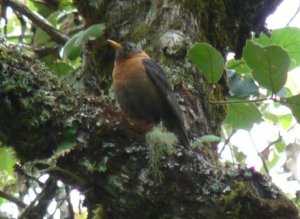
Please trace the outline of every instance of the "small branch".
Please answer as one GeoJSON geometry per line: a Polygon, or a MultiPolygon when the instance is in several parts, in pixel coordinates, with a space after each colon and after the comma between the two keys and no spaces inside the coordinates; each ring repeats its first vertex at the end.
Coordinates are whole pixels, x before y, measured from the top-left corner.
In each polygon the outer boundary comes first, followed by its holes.
{"type": "Polygon", "coordinates": [[[291,18],[286,25],[286,27],[288,27],[292,21],[293,21],[300,11],[300,3],[298,3],[298,5],[297,9],[295,13],[291,18]]]}
{"type": "Polygon", "coordinates": [[[263,99],[247,100],[236,100],[220,101],[208,101],[209,103],[216,104],[226,104],[241,103],[252,103],[261,102],[269,100],[273,100],[274,102],[274,99],[272,98],[261,98],[263,99]]]}
{"type": "Polygon", "coordinates": [[[11,202],[15,203],[18,207],[25,208],[27,206],[24,202],[17,198],[11,195],[4,192],[5,191],[0,190],[0,197],[1,197],[11,202]]]}
{"type": "Polygon", "coordinates": [[[68,205],[67,205],[68,207],[69,219],[74,219],[74,214],[75,216],[74,209],[70,198],[70,194],[71,190],[70,192],[70,187],[66,185],[65,187],[66,193],[67,194],[66,197],[67,199],[66,200],[68,205]]]}
{"type": "Polygon", "coordinates": [[[233,130],[232,132],[225,141],[223,146],[218,155],[219,159],[221,156],[221,155],[223,152],[226,146],[230,141],[233,135],[236,133],[237,129],[233,130]]]}
{"type": "MultiPolygon", "coordinates": [[[[13,39],[11,40],[15,39],[19,39],[20,37],[20,35],[18,34],[9,34],[11,35],[7,35],[6,38],[9,39],[13,39]]],[[[23,38],[32,37],[33,37],[33,34],[29,33],[31,34],[25,34],[24,33],[23,38]]]]}
{"type": "Polygon", "coordinates": [[[19,42],[22,43],[23,43],[24,39],[24,37],[26,30],[27,26],[26,28],[26,22],[24,18],[20,13],[16,11],[16,16],[18,19],[21,25],[21,34],[19,36],[19,42]]]}
{"type": "Polygon", "coordinates": [[[265,170],[267,175],[270,176],[269,171],[269,169],[265,160],[263,156],[257,149],[255,145],[254,141],[250,132],[249,131],[249,135],[252,142],[252,144],[257,154],[260,158],[262,162],[264,170],[265,170]]]}
{"type": "Polygon", "coordinates": [[[28,174],[29,173],[26,173],[20,164],[16,164],[14,167],[15,172],[18,174],[23,176],[29,180],[31,180],[35,182],[41,187],[45,186],[44,185],[44,183],[40,181],[40,180],[33,176],[28,174]]]}
{"type": "Polygon", "coordinates": [[[14,0],[2,0],[9,6],[13,9],[21,14],[25,15],[28,19],[30,19],[35,25],[39,27],[51,36],[51,38],[60,44],[64,44],[68,41],[69,37],[65,35],[61,32],[59,31],[46,21],[39,16],[33,13],[29,8],[22,4],[14,0]]]}
{"type": "Polygon", "coordinates": [[[39,56],[37,57],[42,58],[48,56],[50,54],[54,54],[52,53],[58,54],[59,50],[59,46],[53,46],[49,48],[45,47],[41,48],[37,48],[33,51],[39,56]]]}
{"type": "Polygon", "coordinates": [[[2,0],[0,0],[0,15],[4,20],[4,25],[3,29],[4,31],[4,35],[7,35],[7,24],[8,26],[7,12],[6,8],[7,8],[6,2],[2,0]]]}
{"type": "Polygon", "coordinates": [[[37,195],[37,197],[27,206],[19,217],[18,219],[35,218],[43,218],[49,205],[51,201],[55,195],[57,188],[56,184],[56,180],[54,178],[50,177],[46,182],[44,187],[41,193],[37,195]]]}
{"type": "Polygon", "coordinates": [[[82,178],[67,170],[63,169],[59,167],[50,167],[46,169],[45,168],[45,172],[49,173],[50,174],[55,174],[53,175],[58,174],[63,175],[65,179],[69,179],[68,180],[77,182],[80,186],[86,185],[86,181],[82,178]]]}
{"type": "Polygon", "coordinates": [[[268,149],[273,145],[282,141],[282,137],[279,133],[279,137],[275,140],[274,141],[269,143],[268,145],[264,150],[268,149]]]}
{"type": "Polygon", "coordinates": [[[70,35],[73,35],[79,32],[80,31],[84,30],[84,28],[85,28],[83,24],[81,25],[76,26],[68,31],[69,36],[70,35]]]}

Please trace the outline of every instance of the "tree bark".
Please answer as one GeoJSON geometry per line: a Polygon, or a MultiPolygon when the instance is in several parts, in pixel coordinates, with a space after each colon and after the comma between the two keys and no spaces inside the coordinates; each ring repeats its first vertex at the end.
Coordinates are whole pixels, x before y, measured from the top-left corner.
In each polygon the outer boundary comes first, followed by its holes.
{"type": "Polygon", "coordinates": [[[187,150],[177,144],[171,152],[163,151],[156,160],[150,152],[151,147],[145,137],[148,130],[135,125],[121,113],[112,99],[108,97],[114,56],[112,49],[105,42],[105,38],[111,38],[118,41],[129,40],[139,43],[144,49],[157,63],[161,64],[174,85],[175,90],[185,113],[189,135],[191,139],[207,134],[219,135],[221,124],[226,112],[225,106],[209,104],[208,100],[221,100],[228,92],[225,75],[219,84],[213,86],[208,84],[201,75],[187,60],[187,51],[193,43],[203,41],[210,43],[225,55],[228,50],[233,51],[239,56],[246,39],[250,37],[251,30],[257,33],[264,31],[264,20],[281,1],[272,0],[258,1],[247,0],[231,1],[163,0],[111,1],[73,0],[88,26],[95,23],[105,22],[107,27],[103,38],[88,45],[79,82],[68,80],[61,81],[52,74],[39,61],[14,47],[3,44],[0,48],[0,137],[2,142],[13,147],[22,162],[30,162],[37,159],[35,166],[85,192],[86,202],[91,218],[95,209],[100,208],[107,218],[299,218],[297,209],[268,178],[251,169],[223,167],[218,160],[216,145],[206,145],[200,148],[187,150]]]}

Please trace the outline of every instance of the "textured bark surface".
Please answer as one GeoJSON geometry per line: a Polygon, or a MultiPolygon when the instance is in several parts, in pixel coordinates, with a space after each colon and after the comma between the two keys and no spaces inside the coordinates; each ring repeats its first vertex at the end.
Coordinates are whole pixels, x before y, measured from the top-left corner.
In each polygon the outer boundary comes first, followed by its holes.
{"type": "MultiPolygon", "coordinates": [[[[85,192],[87,206],[92,219],[92,212],[100,203],[106,218],[298,218],[297,208],[271,183],[270,179],[250,169],[236,169],[222,167],[218,161],[215,145],[205,145],[199,149],[186,150],[178,144],[170,152],[163,152],[156,161],[149,151],[151,147],[146,143],[145,136],[148,130],[134,124],[121,114],[114,101],[105,95],[109,93],[114,55],[113,50],[102,39],[88,46],[84,56],[84,62],[81,75],[81,86],[74,86],[74,82],[68,80],[61,82],[38,61],[13,47],[3,44],[0,48],[0,137],[2,142],[15,148],[20,159],[24,162],[51,157],[51,163],[36,166],[46,168],[49,173],[85,192]],[[68,149],[61,149],[64,145],[68,145],[68,149]]],[[[233,1],[167,0],[108,1],[74,0],[76,6],[88,25],[103,22],[107,25],[104,38],[111,38],[118,41],[129,40],[139,43],[156,62],[161,64],[172,81],[186,115],[190,139],[207,134],[219,135],[221,123],[225,116],[224,106],[208,104],[208,100],[221,100],[227,93],[227,85],[225,76],[217,86],[210,86],[188,61],[186,56],[188,48],[197,41],[204,41],[216,46],[224,55],[228,48],[239,56],[242,48],[251,31],[262,32],[265,17],[273,11],[280,1],[233,1]]]]}

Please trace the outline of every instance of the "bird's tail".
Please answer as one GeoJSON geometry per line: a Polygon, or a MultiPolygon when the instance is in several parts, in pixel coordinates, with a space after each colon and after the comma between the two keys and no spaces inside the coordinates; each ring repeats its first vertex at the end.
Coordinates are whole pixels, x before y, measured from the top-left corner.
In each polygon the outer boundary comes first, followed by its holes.
{"type": "Polygon", "coordinates": [[[183,124],[181,125],[176,129],[178,129],[177,132],[179,137],[180,143],[182,143],[186,148],[190,146],[190,145],[187,133],[185,128],[183,124]]]}

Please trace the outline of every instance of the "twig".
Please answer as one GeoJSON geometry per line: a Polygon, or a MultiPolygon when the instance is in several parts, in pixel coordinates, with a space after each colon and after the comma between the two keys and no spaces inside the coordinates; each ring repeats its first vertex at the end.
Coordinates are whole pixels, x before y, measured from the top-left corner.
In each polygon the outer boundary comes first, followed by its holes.
{"type": "Polygon", "coordinates": [[[291,18],[286,25],[286,27],[288,27],[292,21],[293,21],[298,14],[300,10],[300,4],[299,2],[297,9],[295,13],[291,18]]]}
{"type": "Polygon", "coordinates": [[[4,192],[5,191],[0,190],[0,197],[1,197],[11,202],[15,203],[18,207],[25,208],[27,206],[24,202],[17,198],[9,194],[4,192]]]}
{"type": "Polygon", "coordinates": [[[44,185],[44,183],[42,182],[37,178],[25,172],[21,165],[20,164],[16,164],[14,167],[15,172],[18,174],[22,175],[26,178],[35,182],[41,187],[45,186],[44,185]]]}
{"type": "Polygon", "coordinates": [[[48,206],[55,195],[57,188],[56,184],[56,180],[52,177],[50,177],[46,182],[44,187],[41,193],[37,195],[37,197],[27,206],[19,217],[18,219],[35,218],[43,218],[46,212],[48,206]]]}
{"type": "Polygon", "coordinates": [[[72,203],[70,197],[70,187],[66,185],[65,188],[67,196],[66,194],[67,201],[66,199],[68,205],[69,219],[74,219],[74,215],[75,215],[72,203]]]}
{"type": "Polygon", "coordinates": [[[26,22],[24,18],[20,13],[16,11],[16,16],[18,19],[21,25],[21,34],[19,36],[19,42],[22,43],[23,43],[25,33],[27,28],[26,26],[26,22]]]}
{"type": "Polygon", "coordinates": [[[49,48],[48,47],[38,48],[34,49],[34,52],[39,56],[37,57],[42,58],[48,56],[49,54],[53,54],[55,51],[56,55],[59,51],[59,46],[57,45],[58,46],[53,46],[49,48]]]}
{"type": "Polygon", "coordinates": [[[51,38],[60,44],[64,44],[68,41],[69,37],[65,35],[39,16],[34,13],[26,6],[14,0],[2,0],[9,6],[16,11],[20,12],[19,13],[24,15],[29,19],[37,26],[39,27],[51,36],[51,38]]]}
{"type": "MultiPolygon", "coordinates": [[[[19,39],[20,37],[20,35],[18,34],[10,34],[5,37],[8,39],[19,39]]],[[[26,33],[28,34],[24,34],[23,37],[24,38],[29,37],[33,37],[33,34],[31,33],[26,33]]]]}
{"type": "Polygon", "coordinates": [[[281,141],[282,141],[282,137],[279,132],[279,136],[278,139],[274,140],[274,141],[269,143],[268,145],[264,150],[268,149],[273,145],[281,141]]]}
{"type": "Polygon", "coordinates": [[[269,170],[268,168],[265,160],[261,153],[259,152],[255,146],[251,133],[249,131],[249,135],[252,142],[252,144],[254,148],[261,160],[263,165],[263,167],[266,172],[268,176],[270,176],[269,174],[269,170]]]}
{"type": "Polygon", "coordinates": [[[272,98],[261,98],[263,99],[247,100],[236,100],[220,101],[209,101],[209,103],[216,104],[226,104],[241,103],[252,103],[261,102],[269,100],[273,100],[274,102],[274,99],[272,98]]]}
{"type": "Polygon", "coordinates": [[[80,186],[86,185],[86,181],[82,178],[71,172],[65,169],[63,169],[59,167],[53,166],[52,168],[52,166],[50,167],[46,169],[45,168],[45,172],[49,173],[50,174],[59,174],[65,176],[65,179],[68,179],[68,181],[73,181],[77,182],[80,186]]]}
{"type": "Polygon", "coordinates": [[[226,145],[229,143],[232,137],[236,132],[237,130],[236,129],[232,131],[232,132],[224,142],[224,144],[218,155],[219,159],[224,150],[226,145]]]}
{"type": "Polygon", "coordinates": [[[80,31],[84,30],[84,28],[85,28],[83,24],[81,25],[76,26],[68,31],[69,36],[70,35],[73,35],[79,32],[80,31]]]}
{"type": "Polygon", "coordinates": [[[0,10],[0,15],[4,20],[4,29],[3,27],[4,31],[4,35],[7,35],[7,24],[8,26],[7,12],[6,8],[7,8],[6,2],[5,2],[2,0],[0,0],[0,8],[1,12],[0,10]]]}

